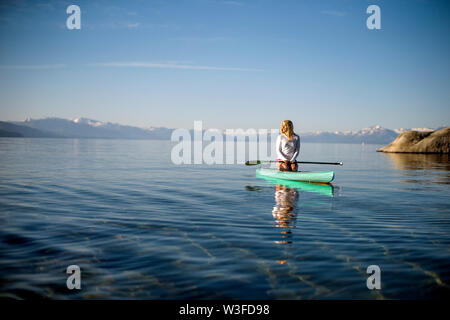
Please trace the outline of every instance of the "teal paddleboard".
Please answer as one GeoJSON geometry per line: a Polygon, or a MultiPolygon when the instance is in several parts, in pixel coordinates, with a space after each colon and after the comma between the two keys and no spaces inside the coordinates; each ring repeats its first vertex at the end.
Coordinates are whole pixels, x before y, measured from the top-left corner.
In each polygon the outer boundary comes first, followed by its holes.
{"type": "Polygon", "coordinates": [[[259,176],[277,179],[287,180],[294,181],[309,182],[330,183],[334,178],[334,172],[332,171],[321,172],[309,171],[285,172],[279,171],[276,169],[261,168],[256,170],[259,176]]]}
{"type": "Polygon", "coordinates": [[[329,196],[334,196],[334,187],[330,184],[325,184],[321,183],[319,184],[304,182],[290,180],[286,180],[273,178],[261,176],[257,171],[256,176],[265,180],[271,184],[276,185],[281,185],[287,188],[295,189],[303,191],[317,193],[329,196]]]}

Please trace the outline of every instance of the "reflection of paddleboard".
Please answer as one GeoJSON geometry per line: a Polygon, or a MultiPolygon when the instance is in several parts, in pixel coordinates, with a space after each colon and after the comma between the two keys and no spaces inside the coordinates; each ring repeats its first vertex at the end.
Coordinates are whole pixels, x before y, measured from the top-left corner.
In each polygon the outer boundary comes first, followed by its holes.
{"type": "Polygon", "coordinates": [[[296,181],[311,182],[330,183],[334,178],[334,171],[322,172],[306,171],[288,172],[284,172],[273,169],[261,168],[257,170],[257,174],[261,175],[266,177],[279,179],[296,181]]]}
{"type": "Polygon", "coordinates": [[[272,184],[277,185],[283,185],[289,188],[297,189],[303,191],[310,192],[319,193],[324,195],[333,196],[334,189],[332,185],[328,184],[316,184],[297,181],[286,180],[273,178],[261,175],[257,170],[256,176],[264,179],[272,184]]]}

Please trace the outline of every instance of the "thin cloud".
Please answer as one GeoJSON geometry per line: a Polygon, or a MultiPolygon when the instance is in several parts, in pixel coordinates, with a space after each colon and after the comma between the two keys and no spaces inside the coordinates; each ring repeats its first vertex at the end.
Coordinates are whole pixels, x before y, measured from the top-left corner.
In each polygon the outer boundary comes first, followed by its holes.
{"type": "Polygon", "coordinates": [[[140,25],[140,23],[138,22],[134,23],[131,23],[126,26],[129,28],[138,28],[140,25]]]}
{"type": "Polygon", "coordinates": [[[215,42],[232,40],[232,38],[217,36],[219,37],[183,37],[173,38],[173,40],[180,41],[188,41],[207,42],[215,42]]]}
{"type": "Polygon", "coordinates": [[[163,63],[141,62],[112,62],[110,63],[102,63],[92,64],[89,66],[104,67],[120,67],[143,68],[154,68],[173,69],[196,70],[204,70],[227,71],[264,71],[260,69],[243,68],[237,67],[231,67],[209,66],[191,65],[171,63],[163,63]]]}
{"type": "Polygon", "coordinates": [[[135,21],[128,21],[109,21],[105,23],[88,23],[84,24],[84,28],[91,30],[111,30],[128,29],[133,30],[137,29],[150,30],[177,30],[180,28],[176,25],[170,24],[161,24],[143,23],[135,21]]]}
{"type": "Polygon", "coordinates": [[[322,14],[330,15],[333,16],[342,17],[346,15],[347,13],[342,11],[328,10],[324,11],[321,11],[322,14]]]}
{"type": "Polygon", "coordinates": [[[22,70],[33,70],[52,69],[58,69],[66,67],[66,65],[64,64],[53,64],[49,65],[0,65],[0,69],[22,70]]]}
{"type": "Polygon", "coordinates": [[[223,0],[225,1],[221,1],[221,3],[227,5],[242,6],[244,5],[244,3],[237,1],[227,0],[223,0]]]}

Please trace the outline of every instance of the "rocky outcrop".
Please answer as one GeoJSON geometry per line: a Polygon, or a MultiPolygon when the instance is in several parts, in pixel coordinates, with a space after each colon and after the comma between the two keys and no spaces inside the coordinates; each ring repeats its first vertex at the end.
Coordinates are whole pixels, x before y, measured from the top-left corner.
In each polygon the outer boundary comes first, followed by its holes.
{"type": "Polygon", "coordinates": [[[376,151],[382,152],[405,153],[450,153],[450,127],[431,132],[408,131],[400,134],[395,140],[386,146],[376,151]]]}

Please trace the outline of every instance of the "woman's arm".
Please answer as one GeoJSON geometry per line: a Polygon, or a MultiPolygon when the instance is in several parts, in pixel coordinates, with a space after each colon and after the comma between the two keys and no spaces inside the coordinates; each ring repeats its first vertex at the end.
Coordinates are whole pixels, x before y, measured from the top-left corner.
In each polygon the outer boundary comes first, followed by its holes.
{"type": "Polygon", "coordinates": [[[296,161],[296,159],[299,153],[300,149],[300,138],[298,135],[296,141],[296,147],[295,145],[296,150],[292,157],[290,161],[296,161]]]}
{"type": "Polygon", "coordinates": [[[287,158],[283,152],[282,151],[282,141],[281,136],[280,134],[277,138],[276,143],[277,149],[277,153],[278,159],[285,160],[287,160],[287,158]]]}

